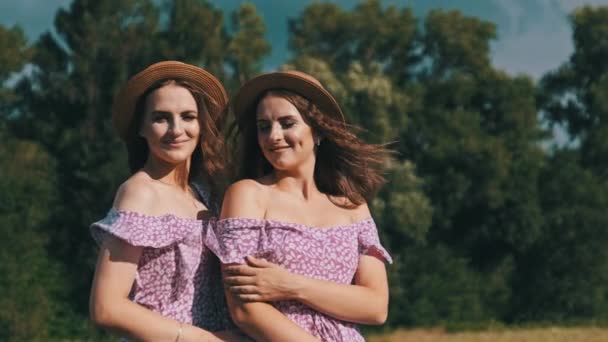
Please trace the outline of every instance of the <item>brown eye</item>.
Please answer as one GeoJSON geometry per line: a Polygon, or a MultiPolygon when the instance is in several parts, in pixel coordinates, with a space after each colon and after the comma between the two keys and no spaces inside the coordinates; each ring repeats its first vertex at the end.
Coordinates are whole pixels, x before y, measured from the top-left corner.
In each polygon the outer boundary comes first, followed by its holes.
{"type": "Polygon", "coordinates": [[[294,126],[296,123],[292,121],[286,121],[281,123],[281,127],[284,129],[288,129],[294,126]]]}
{"type": "Polygon", "coordinates": [[[270,129],[270,125],[266,124],[258,124],[257,127],[258,131],[264,133],[268,132],[270,129]]]}
{"type": "Polygon", "coordinates": [[[166,122],[167,120],[166,116],[162,115],[155,115],[152,120],[154,121],[152,122],[159,123],[166,122]]]}

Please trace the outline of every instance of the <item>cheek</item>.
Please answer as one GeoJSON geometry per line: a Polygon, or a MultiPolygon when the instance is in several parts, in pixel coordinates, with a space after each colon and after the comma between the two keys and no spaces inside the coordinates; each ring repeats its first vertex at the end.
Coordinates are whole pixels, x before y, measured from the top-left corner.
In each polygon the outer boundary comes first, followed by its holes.
{"type": "Polygon", "coordinates": [[[165,125],[157,123],[153,124],[145,125],[141,130],[141,135],[147,140],[154,139],[160,137],[164,135],[167,129],[166,129],[165,125]]]}
{"type": "Polygon", "coordinates": [[[195,135],[197,136],[201,134],[201,124],[197,121],[194,121],[186,123],[186,126],[188,130],[193,136],[195,135]]]}
{"type": "Polygon", "coordinates": [[[291,132],[287,135],[286,136],[286,140],[290,140],[292,142],[296,143],[301,146],[306,146],[312,144],[313,144],[313,139],[311,131],[309,129],[301,128],[303,129],[298,129],[291,132]]]}

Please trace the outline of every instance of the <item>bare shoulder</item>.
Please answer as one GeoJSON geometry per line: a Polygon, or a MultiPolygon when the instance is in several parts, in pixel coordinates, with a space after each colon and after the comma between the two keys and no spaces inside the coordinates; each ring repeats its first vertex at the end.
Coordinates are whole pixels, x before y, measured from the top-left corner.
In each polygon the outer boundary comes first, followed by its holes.
{"type": "Polygon", "coordinates": [[[153,215],[158,214],[156,210],[161,197],[158,191],[152,182],[136,174],[123,183],[118,190],[114,202],[114,207],[120,210],[133,211],[145,214],[153,215]]]}
{"type": "Polygon", "coordinates": [[[253,179],[244,179],[234,183],[226,190],[222,207],[221,218],[234,217],[263,218],[265,211],[265,204],[267,203],[268,193],[268,186],[264,185],[253,179]]]}
{"type": "Polygon", "coordinates": [[[371,213],[368,204],[365,202],[359,205],[355,204],[346,197],[342,196],[332,196],[330,199],[333,204],[339,207],[346,212],[350,219],[354,222],[360,221],[365,219],[371,217],[371,213]]]}
{"type": "Polygon", "coordinates": [[[368,205],[365,201],[364,203],[360,205],[353,209],[353,218],[357,221],[363,220],[368,218],[371,217],[371,213],[368,205]]]}
{"type": "Polygon", "coordinates": [[[256,196],[261,194],[265,190],[266,186],[253,179],[242,179],[241,181],[235,182],[230,185],[226,191],[226,195],[223,196],[225,197],[230,195],[235,196],[256,196]]]}

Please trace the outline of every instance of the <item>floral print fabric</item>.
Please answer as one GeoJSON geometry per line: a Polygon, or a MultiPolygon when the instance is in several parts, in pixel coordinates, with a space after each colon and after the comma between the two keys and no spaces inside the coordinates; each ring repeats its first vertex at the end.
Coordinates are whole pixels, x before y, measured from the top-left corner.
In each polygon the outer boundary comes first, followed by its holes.
{"type": "Polygon", "coordinates": [[[170,214],[159,216],[150,216],[135,212],[117,210],[112,208],[105,218],[91,225],[91,234],[100,246],[109,235],[122,240],[131,245],[144,247],[130,295],[131,300],[165,316],[187,324],[193,324],[210,331],[222,330],[229,327],[229,317],[225,303],[218,259],[204,246],[205,234],[211,221],[177,217],[170,214]]]}
{"type": "MultiPolygon", "coordinates": [[[[335,226],[327,228],[316,228],[300,224],[269,220],[241,218],[229,218],[218,221],[213,230],[208,231],[206,244],[219,258],[222,263],[244,263],[246,256],[250,255],[264,259],[282,266],[291,272],[319,279],[345,284],[351,284],[356,271],[361,253],[375,256],[392,263],[391,257],[380,243],[375,223],[371,218],[352,224],[335,226]]],[[[324,341],[364,341],[355,324],[339,320],[316,311],[297,301],[279,301],[272,304],[290,319],[316,337],[324,341]]]]}

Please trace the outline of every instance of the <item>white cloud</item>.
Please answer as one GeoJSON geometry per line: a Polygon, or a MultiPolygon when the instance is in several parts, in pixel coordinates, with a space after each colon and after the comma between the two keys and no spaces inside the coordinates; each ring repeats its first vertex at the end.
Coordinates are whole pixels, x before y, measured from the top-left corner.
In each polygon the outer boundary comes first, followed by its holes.
{"type": "Polygon", "coordinates": [[[493,46],[493,61],[495,66],[510,73],[516,74],[525,73],[537,79],[547,72],[567,61],[573,50],[571,38],[571,30],[567,18],[567,10],[564,4],[560,4],[555,0],[516,1],[500,0],[494,0],[496,4],[502,7],[509,22],[516,23],[509,29],[501,29],[499,39],[493,46]]]}

